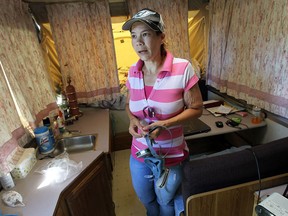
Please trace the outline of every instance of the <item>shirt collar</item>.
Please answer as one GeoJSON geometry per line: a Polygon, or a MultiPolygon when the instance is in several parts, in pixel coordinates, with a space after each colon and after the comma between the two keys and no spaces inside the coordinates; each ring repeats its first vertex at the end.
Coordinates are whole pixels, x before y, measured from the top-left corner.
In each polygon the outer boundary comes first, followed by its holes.
{"type": "MultiPolygon", "coordinates": [[[[162,67],[161,70],[161,72],[172,72],[173,62],[173,58],[174,58],[172,54],[171,53],[167,51],[166,57],[162,67]]],[[[138,71],[138,73],[142,71],[142,66],[143,68],[144,62],[140,59],[139,59],[135,66],[135,68],[134,72],[137,73],[138,71]]]]}

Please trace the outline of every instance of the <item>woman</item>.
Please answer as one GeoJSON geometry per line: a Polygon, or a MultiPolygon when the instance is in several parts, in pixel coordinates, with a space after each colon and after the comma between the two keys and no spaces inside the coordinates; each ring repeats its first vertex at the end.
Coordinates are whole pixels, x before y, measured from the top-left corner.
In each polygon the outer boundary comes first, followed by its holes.
{"type": "Polygon", "coordinates": [[[175,216],[174,205],[174,196],[181,183],[182,177],[182,163],[189,155],[187,146],[184,138],[182,125],[181,124],[190,119],[200,117],[202,113],[202,97],[197,83],[198,79],[191,65],[187,60],[173,57],[164,47],[164,24],[160,14],[149,9],[142,9],[123,25],[122,30],[130,30],[132,39],[132,46],[140,58],[138,62],[130,68],[126,85],[129,91],[127,97],[126,110],[130,121],[129,132],[133,137],[131,148],[130,164],[130,168],[133,186],[138,197],[145,207],[148,216],[175,216]]]}

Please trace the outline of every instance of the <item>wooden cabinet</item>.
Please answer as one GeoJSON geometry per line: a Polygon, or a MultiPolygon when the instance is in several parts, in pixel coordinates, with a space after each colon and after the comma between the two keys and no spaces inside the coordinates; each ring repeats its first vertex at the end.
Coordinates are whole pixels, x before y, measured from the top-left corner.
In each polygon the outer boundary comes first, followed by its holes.
{"type": "Polygon", "coordinates": [[[260,185],[258,180],[245,183],[228,187],[193,195],[188,198],[186,202],[186,206],[187,216],[231,216],[252,216],[256,205],[255,192],[257,193],[261,186],[261,190],[279,185],[286,184],[288,180],[288,173],[262,179],[260,185]]]}
{"type": "Polygon", "coordinates": [[[112,177],[111,166],[109,158],[107,154],[102,153],[99,157],[92,162],[61,194],[54,212],[54,216],[115,216],[114,205],[112,198],[112,177]]]}

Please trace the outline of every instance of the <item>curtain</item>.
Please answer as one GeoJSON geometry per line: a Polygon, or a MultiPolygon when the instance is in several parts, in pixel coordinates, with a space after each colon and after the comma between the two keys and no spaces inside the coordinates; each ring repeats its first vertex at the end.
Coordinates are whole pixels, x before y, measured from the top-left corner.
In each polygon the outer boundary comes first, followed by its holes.
{"type": "Polygon", "coordinates": [[[202,19],[196,21],[193,19],[188,22],[189,28],[189,33],[190,49],[190,53],[193,59],[194,57],[200,64],[201,65],[205,65],[204,60],[205,62],[205,56],[206,46],[205,42],[206,38],[205,31],[205,17],[200,18],[202,19]]]}
{"type": "Polygon", "coordinates": [[[0,67],[1,65],[0,72],[1,76],[0,83],[0,96],[1,100],[0,105],[1,110],[0,111],[0,119],[1,117],[0,126],[0,165],[0,174],[10,172],[12,169],[11,163],[7,159],[14,151],[18,145],[18,141],[23,135],[26,136],[24,129],[22,125],[12,98],[9,91],[3,72],[3,66],[0,61],[0,67]]]}
{"type": "Polygon", "coordinates": [[[209,22],[209,12],[206,4],[204,4],[193,18],[188,20],[188,30],[189,38],[190,50],[190,54],[191,58],[197,60],[197,61],[200,65],[202,74],[201,73],[201,77],[205,79],[205,73],[207,69],[208,44],[209,22]]]}
{"type": "Polygon", "coordinates": [[[236,98],[246,100],[248,104],[253,104],[284,117],[288,118],[288,81],[287,77],[288,65],[288,21],[288,2],[285,0],[277,0],[268,1],[256,0],[252,1],[246,0],[241,1],[211,0],[210,5],[210,20],[209,53],[208,76],[208,84],[236,98]]]}
{"type": "Polygon", "coordinates": [[[83,2],[75,3],[55,4],[47,5],[48,16],[52,30],[56,48],[58,54],[62,78],[64,86],[67,86],[67,76],[71,76],[72,84],[76,91],[78,102],[83,103],[93,103],[102,100],[110,100],[118,96],[120,90],[118,78],[112,31],[108,0],[101,0],[93,2],[83,2]]]}
{"type": "Polygon", "coordinates": [[[190,58],[189,44],[188,35],[188,0],[183,0],[179,1],[171,0],[160,1],[150,0],[127,0],[130,15],[133,16],[135,13],[144,8],[148,8],[156,11],[161,14],[165,25],[165,38],[167,45],[167,49],[176,57],[184,58],[189,60],[190,58]]]}
{"type": "Polygon", "coordinates": [[[46,70],[41,48],[38,42],[36,32],[34,28],[33,23],[26,4],[19,0],[11,0],[8,5],[5,1],[0,1],[0,41],[1,39],[0,48],[0,89],[0,115],[1,119],[0,126],[0,172],[12,171],[13,155],[19,145],[21,146],[32,140],[32,133],[28,133],[41,122],[43,117],[48,116],[50,111],[53,111],[57,106],[55,102],[55,97],[52,89],[48,81],[49,77],[46,70]],[[9,89],[8,82],[10,86],[11,92],[9,89]]]}
{"type": "Polygon", "coordinates": [[[42,31],[41,39],[41,43],[44,53],[45,61],[47,65],[48,69],[54,89],[55,92],[62,88],[63,86],[62,80],[62,76],[60,71],[60,67],[54,41],[53,41],[51,28],[49,23],[42,23],[41,26],[41,33],[42,31]]]}

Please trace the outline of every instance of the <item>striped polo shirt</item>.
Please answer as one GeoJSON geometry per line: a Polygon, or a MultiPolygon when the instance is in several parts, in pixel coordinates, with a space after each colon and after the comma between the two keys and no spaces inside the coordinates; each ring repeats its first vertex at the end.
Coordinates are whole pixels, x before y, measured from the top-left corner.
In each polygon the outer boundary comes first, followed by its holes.
{"type": "MultiPolygon", "coordinates": [[[[198,78],[193,69],[191,63],[187,60],[179,58],[174,58],[171,53],[167,52],[166,58],[156,80],[156,81],[150,94],[147,98],[145,93],[142,69],[144,63],[141,59],[134,65],[130,67],[127,80],[126,85],[129,90],[130,96],[129,107],[132,114],[140,120],[145,120],[148,124],[160,120],[165,120],[177,115],[183,111],[185,106],[183,97],[184,93],[193,87],[198,82],[198,78]],[[149,117],[147,111],[149,107],[154,109],[155,113],[155,117],[149,117]]],[[[153,146],[158,155],[165,156],[165,162],[167,166],[175,163],[175,161],[179,162],[179,159],[184,158],[184,150],[188,151],[188,149],[184,138],[182,125],[177,125],[161,131],[160,135],[155,139],[156,143],[153,146]]],[[[145,138],[133,138],[131,148],[132,156],[136,158],[136,152],[148,148],[145,138]]],[[[140,157],[138,160],[143,161],[140,157]]]]}

